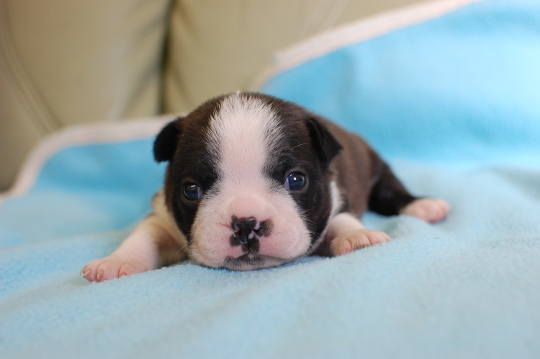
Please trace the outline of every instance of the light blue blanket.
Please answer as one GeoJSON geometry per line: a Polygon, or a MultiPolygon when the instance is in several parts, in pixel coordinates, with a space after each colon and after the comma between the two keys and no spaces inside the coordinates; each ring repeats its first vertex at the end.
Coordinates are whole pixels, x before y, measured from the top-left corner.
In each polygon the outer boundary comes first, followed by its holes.
{"type": "Polygon", "coordinates": [[[132,139],[87,141],[52,151],[38,167],[37,177],[18,197],[4,197],[0,207],[0,358],[477,358],[540,358],[540,3],[535,0],[486,0],[467,5],[433,18],[399,27],[277,69],[264,83],[262,91],[295,101],[360,133],[390,162],[395,171],[414,194],[446,198],[453,207],[448,219],[432,226],[409,216],[382,217],[369,213],[363,218],[367,226],[386,231],[395,240],[333,259],[309,257],[278,268],[247,272],[209,269],[188,262],[162,269],[96,284],[89,283],[78,274],[87,261],[110,254],[148,212],[151,195],[161,186],[164,167],[154,163],[151,156],[152,135],[132,139]]]}

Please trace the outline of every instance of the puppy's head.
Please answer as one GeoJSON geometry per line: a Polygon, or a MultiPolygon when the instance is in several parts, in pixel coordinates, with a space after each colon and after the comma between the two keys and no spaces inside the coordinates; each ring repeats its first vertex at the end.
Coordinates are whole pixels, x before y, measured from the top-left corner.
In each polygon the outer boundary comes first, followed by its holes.
{"type": "Polygon", "coordinates": [[[308,253],[326,226],[336,195],[332,189],[332,175],[328,165],[342,148],[325,126],[315,116],[299,106],[265,95],[253,93],[235,93],[210,100],[191,113],[168,124],[156,138],[153,152],[157,161],[169,161],[165,189],[167,205],[188,241],[190,257],[201,264],[211,267],[223,267],[234,270],[245,270],[276,266],[308,253]]]}

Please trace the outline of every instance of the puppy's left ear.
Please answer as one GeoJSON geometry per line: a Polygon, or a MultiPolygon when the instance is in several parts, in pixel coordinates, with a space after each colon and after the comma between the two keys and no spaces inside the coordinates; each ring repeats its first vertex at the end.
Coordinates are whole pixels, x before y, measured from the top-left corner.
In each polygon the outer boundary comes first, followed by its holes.
{"type": "Polygon", "coordinates": [[[307,120],[307,125],[310,137],[311,137],[313,145],[324,167],[326,167],[330,162],[343,148],[342,146],[331,133],[325,125],[315,118],[312,117],[307,120]]]}
{"type": "Polygon", "coordinates": [[[183,119],[180,117],[168,123],[160,132],[157,136],[153,146],[154,158],[158,162],[170,161],[173,157],[177,147],[178,139],[180,133],[180,129],[179,122],[183,119]]]}

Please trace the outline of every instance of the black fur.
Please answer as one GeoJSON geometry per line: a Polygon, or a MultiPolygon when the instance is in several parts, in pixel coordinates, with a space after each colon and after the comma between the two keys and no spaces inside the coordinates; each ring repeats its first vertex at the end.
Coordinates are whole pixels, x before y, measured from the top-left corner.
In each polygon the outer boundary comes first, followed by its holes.
{"type": "Polygon", "coordinates": [[[219,177],[215,154],[214,156],[206,141],[206,135],[208,131],[209,121],[219,108],[219,103],[214,100],[209,100],[184,118],[175,121],[179,133],[176,144],[176,151],[173,157],[169,159],[165,189],[166,202],[173,215],[178,226],[189,242],[191,238],[191,229],[200,201],[188,201],[183,195],[183,185],[187,183],[194,183],[202,189],[204,196],[211,195],[214,188],[214,184],[219,177]]]}
{"type": "Polygon", "coordinates": [[[320,159],[322,168],[326,170],[331,161],[343,148],[341,145],[324,125],[314,118],[307,118],[306,123],[310,136],[313,142],[313,146],[320,159]]]}
{"type": "Polygon", "coordinates": [[[377,180],[373,187],[369,197],[369,209],[377,213],[387,216],[395,215],[399,214],[399,211],[412,202],[418,199],[410,194],[392,172],[387,164],[381,161],[376,175],[377,180]]]}
{"type": "MultiPolygon", "coordinates": [[[[263,101],[276,113],[283,136],[280,145],[264,165],[265,174],[271,181],[276,190],[282,190],[287,176],[293,172],[301,172],[307,176],[307,183],[303,189],[289,192],[302,212],[305,223],[312,236],[312,242],[316,241],[326,226],[330,215],[332,199],[330,189],[330,182],[336,179],[343,197],[343,202],[352,213],[360,217],[367,208],[384,215],[393,215],[414,199],[392,173],[388,166],[376,155],[362,139],[315,115],[295,104],[266,95],[254,93],[245,93],[240,95],[263,101]]],[[[183,184],[194,183],[202,189],[204,196],[210,196],[220,191],[216,185],[220,177],[215,150],[207,140],[210,119],[217,113],[225,95],[208,101],[184,118],[180,118],[166,125],[157,137],[154,146],[154,156],[158,162],[169,161],[165,188],[166,202],[173,215],[178,226],[189,242],[191,230],[200,201],[188,201],[183,195],[183,184]]],[[[235,245],[241,245],[254,252],[258,249],[255,242],[249,244],[236,238],[231,238],[235,245]]]]}
{"type": "Polygon", "coordinates": [[[158,162],[170,161],[173,157],[176,150],[178,139],[180,132],[178,124],[182,118],[180,117],[173,121],[169,122],[160,132],[156,138],[153,148],[154,158],[158,162]]]}
{"type": "Polygon", "coordinates": [[[292,172],[300,172],[307,175],[307,184],[302,190],[289,192],[292,197],[304,214],[305,224],[311,234],[311,239],[314,243],[323,231],[330,216],[331,206],[330,182],[333,178],[333,173],[328,168],[333,159],[341,151],[342,147],[326,126],[311,113],[303,108],[293,103],[284,101],[267,95],[257,94],[257,98],[262,99],[269,104],[281,120],[280,124],[283,128],[282,132],[284,136],[278,152],[271,157],[266,165],[267,175],[275,180],[276,186],[282,187],[287,176],[292,172]]]}

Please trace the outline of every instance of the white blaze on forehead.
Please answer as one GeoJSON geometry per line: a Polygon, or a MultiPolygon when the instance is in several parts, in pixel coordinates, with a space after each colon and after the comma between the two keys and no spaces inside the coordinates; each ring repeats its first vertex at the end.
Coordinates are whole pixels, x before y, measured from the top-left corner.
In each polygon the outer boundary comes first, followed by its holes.
{"type": "Polygon", "coordinates": [[[248,179],[252,180],[262,174],[262,170],[269,154],[273,153],[279,141],[280,135],[279,125],[276,114],[269,105],[257,98],[249,98],[237,93],[229,96],[224,99],[217,114],[212,117],[210,124],[210,134],[209,143],[219,160],[221,173],[227,181],[242,182],[248,179]]]}

